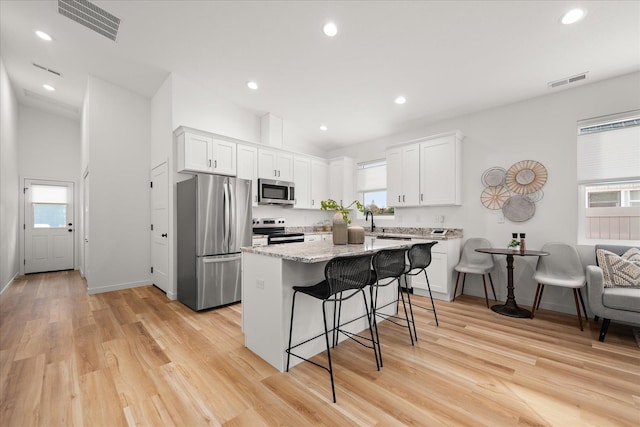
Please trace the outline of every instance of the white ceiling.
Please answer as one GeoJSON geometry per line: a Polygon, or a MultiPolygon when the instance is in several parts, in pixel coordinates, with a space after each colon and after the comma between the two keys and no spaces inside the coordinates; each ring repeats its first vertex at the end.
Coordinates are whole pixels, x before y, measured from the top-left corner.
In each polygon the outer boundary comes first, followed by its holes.
{"type": "Polygon", "coordinates": [[[640,1],[372,1],[350,2],[312,1],[98,1],[94,3],[122,19],[116,43],[57,13],[57,1],[0,1],[0,54],[21,103],[44,106],[53,104],[24,96],[24,89],[80,110],[88,73],[151,97],[170,72],[175,72],[260,115],[270,112],[283,118],[287,127],[308,141],[328,148],[360,142],[397,132],[417,122],[437,120],[550,93],[547,82],[588,71],[588,83],[640,70],[640,1]],[[589,10],[585,19],[569,27],[558,23],[563,13],[578,5],[589,10]],[[328,19],[338,23],[338,36],[328,39],[321,31],[328,19]],[[48,32],[55,40],[47,44],[33,35],[36,28],[48,32]],[[63,73],[62,79],[32,66],[34,62],[63,73]],[[245,83],[256,79],[261,89],[250,92],[245,83]],[[58,88],[52,95],[41,88],[45,81],[58,88]],[[392,102],[400,93],[408,99],[404,106],[392,102]],[[322,122],[330,128],[326,133],[318,129],[322,122]]]}

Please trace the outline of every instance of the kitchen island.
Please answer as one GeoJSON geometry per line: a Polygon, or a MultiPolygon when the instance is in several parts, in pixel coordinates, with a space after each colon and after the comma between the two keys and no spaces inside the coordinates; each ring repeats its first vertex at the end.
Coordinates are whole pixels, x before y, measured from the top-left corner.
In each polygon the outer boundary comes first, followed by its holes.
{"type": "MultiPolygon", "coordinates": [[[[410,247],[412,242],[400,241],[380,241],[367,239],[364,244],[334,245],[329,241],[322,241],[242,248],[242,326],[245,338],[245,346],[282,372],[286,367],[286,349],[288,344],[293,286],[312,285],[324,280],[324,268],[329,260],[336,257],[375,252],[385,247],[410,247]]],[[[296,302],[292,343],[298,343],[324,332],[321,306],[322,302],[313,298],[306,298],[301,295],[296,302]]],[[[362,298],[353,298],[342,303],[341,324],[354,319],[344,329],[354,333],[368,328],[362,298]]],[[[301,346],[297,351],[301,356],[310,357],[326,350],[324,339],[318,339],[301,346]]],[[[379,305],[395,300],[397,295],[392,286],[380,289],[378,300],[379,305]]],[[[327,318],[330,324],[333,317],[332,306],[327,314],[327,318]]],[[[301,362],[300,358],[291,358],[291,367],[301,362]]],[[[343,334],[339,340],[347,339],[343,334]]],[[[387,310],[394,310],[392,304],[387,310]]]]}

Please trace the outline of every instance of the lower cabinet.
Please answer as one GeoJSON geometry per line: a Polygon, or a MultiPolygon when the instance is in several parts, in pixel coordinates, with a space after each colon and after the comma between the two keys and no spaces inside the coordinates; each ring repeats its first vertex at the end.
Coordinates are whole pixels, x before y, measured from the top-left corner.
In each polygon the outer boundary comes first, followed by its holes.
{"type": "MultiPolygon", "coordinates": [[[[453,295],[455,283],[454,272],[453,268],[458,264],[460,255],[460,239],[454,239],[450,240],[438,240],[438,243],[432,247],[432,262],[426,270],[433,297],[439,299],[449,301],[453,300],[453,295]]],[[[411,276],[410,280],[415,294],[423,296],[429,296],[427,284],[424,274],[415,276],[411,276]]],[[[412,243],[427,243],[434,240],[418,239],[412,239],[412,243]]]]}

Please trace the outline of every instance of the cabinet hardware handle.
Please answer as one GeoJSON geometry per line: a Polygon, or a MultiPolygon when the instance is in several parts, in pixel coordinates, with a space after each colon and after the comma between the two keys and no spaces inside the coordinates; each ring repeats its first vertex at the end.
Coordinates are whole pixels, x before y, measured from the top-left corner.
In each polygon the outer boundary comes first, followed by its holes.
{"type": "Polygon", "coordinates": [[[398,198],[398,202],[402,201],[401,200],[401,196],[399,194],[398,198]]]}
{"type": "Polygon", "coordinates": [[[161,237],[167,238],[165,237],[167,237],[167,233],[163,233],[162,235],[161,233],[161,237]]]}
{"type": "Polygon", "coordinates": [[[405,195],[402,196],[402,201],[405,202],[405,195]]]}
{"type": "Polygon", "coordinates": [[[280,177],[280,170],[278,170],[278,175],[276,176],[280,177]]]}
{"type": "Polygon", "coordinates": [[[210,159],[208,160],[209,166],[210,168],[212,165],[212,161],[210,159]]]}
{"type": "Polygon", "coordinates": [[[214,168],[217,168],[217,160],[215,160],[214,163],[214,168]]]}
{"type": "Polygon", "coordinates": [[[423,193],[421,193],[420,197],[420,201],[423,201],[423,193]]]}
{"type": "Polygon", "coordinates": [[[277,170],[274,170],[274,177],[277,177],[277,170]]]}

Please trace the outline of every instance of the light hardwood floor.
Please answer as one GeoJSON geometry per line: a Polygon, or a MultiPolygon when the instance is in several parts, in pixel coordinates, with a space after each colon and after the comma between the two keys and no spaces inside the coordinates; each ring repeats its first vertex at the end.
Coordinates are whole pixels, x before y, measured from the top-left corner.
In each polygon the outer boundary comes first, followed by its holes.
{"type": "MultiPolygon", "coordinates": [[[[331,403],[328,374],[306,362],[282,374],[243,347],[240,304],[196,314],[151,286],[89,296],[77,271],[23,276],[0,296],[1,333],[0,350],[0,426],[118,426],[122,425],[167,426],[223,425],[228,426],[390,425],[557,426],[640,426],[640,351],[629,327],[612,324],[605,343],[597,342],[599,325],[593,321],[580,333],[575,317],[541,310],[534,319],[514,319],[498,315],[485,308],[484,299],[463,296],[454,303],[436,301],[440,324],[436,328],[431,313],[416,309],[419,342],[412,348],[405,331],[385,322],[380,329],[385,367],[377,372],[371,351],[347,340],[333,351],[338,404],[331,403]]],[[[424,298],[414,296],[414,302],[428,303],[424,298]]]]}

